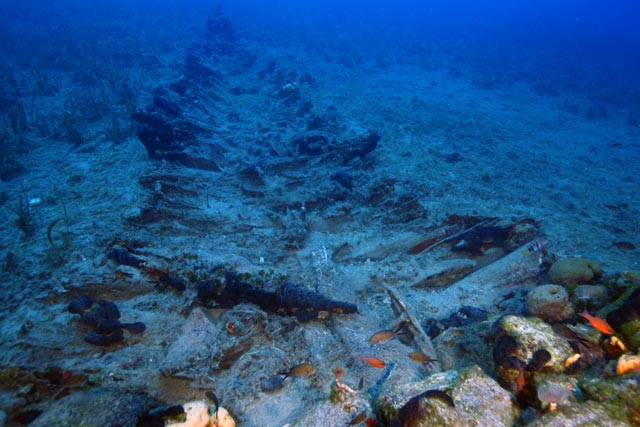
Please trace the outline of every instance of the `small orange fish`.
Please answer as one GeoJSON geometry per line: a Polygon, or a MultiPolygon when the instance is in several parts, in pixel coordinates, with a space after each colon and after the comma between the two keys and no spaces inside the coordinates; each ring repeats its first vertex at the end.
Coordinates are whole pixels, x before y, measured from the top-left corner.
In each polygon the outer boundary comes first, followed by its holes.
{"type": "Polygon", "coordinates": [[[402,330],[402,323],[399,327],[394,330],[383,330],[379,331],[374,334],[369,338],[369,342],[373,344],[383,344],[391,340],[402,333],[401,328],[402,330]]]}
{"type": "Polygon", "coordinates": [[[610,335],[615,333],[615,332],[605,319],[598,317],[590,315],[585,309],[582,313],[579,313],[579,315],[586,319],[594,328],[602,333],[610,335]]]}
{"type": "Polygon", "coordinates": [[[377,424],[375,419],[373,418],[367,418],[364,422],[367,427],[375,427],[376,425],[377,424]]]}
{"type": "Polygon", "coordinates": [[[386,363],[382,360],[378,358],[370,356],[360,356],[359,358],[370,366],[381,369],[385,367],[386,363]]]}
{"type": "Polygon", "coordinates": [[[523,390],[525,385],[526,385],[526,381],[524,373],[524,369],[520,368],[516,380],[516,391],[519,392],[523,390]]]}
{"type": "Polygon", "coordinates": [[[434,359],[421,352],[417,351],[415,351],[410,353],[409,352],[408,356],[415,361],[422,363],[430,363],[438,360],[434,359]]]}

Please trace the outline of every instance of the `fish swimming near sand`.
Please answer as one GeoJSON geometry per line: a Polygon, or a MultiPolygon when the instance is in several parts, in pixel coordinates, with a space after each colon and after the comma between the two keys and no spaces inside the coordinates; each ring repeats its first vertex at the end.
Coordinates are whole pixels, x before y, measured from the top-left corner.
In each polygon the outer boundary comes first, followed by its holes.
{"type": "Polygon", "coordinates": [[[408,357],[417,362],[424,363],[429,363],[437,361],[437,359],[434,359],[427,355],[423,353],[418,351],[415,351],[408,354],[408,357]]]}
{"type": "Polygon", "coordinates": [[[602,318],[590,315],[585,309],[582,313],[579,313],[580,316],[584,318],[590,323],[592,327],[604,334],[611,335],[615,333],[612,327],[608,324],[606,320],[602,318]]]}
{"type": "Polygon", "coordinates": [[[284,380],[288,377],[302,377],[307,376],[315,372],[316,368],[311,364],[307,363],[303,363],[294,366],[286,371],[281,371],[277,373],[280,375],[284,375],[284,380]]]}
{"type": "Polygon", "coordinates": [[[363,411],[355,417],[348,423],[346,425],[347,427],[352,426],[359,424],[366,419],[366,413],[367,412],[363,411]]]}
{"type": "Polygon", "coordinates": [[[546,239],[539,239],[534,241],[523,251],[523,255],[528,255],[535,252],[543,251],[548,242],[546,239]]]}
{"type": "Polygon", "coordinates": [[[381,369],[385,367],[386,363],[382,360],[376,357],[368,356],[360,356],[359,359],[371,366],[377,368],[381,369]]]}
{"type": "Polygon", "coordinates": [[[213,412],[213,415],[217,415],[217,414],[219,407],[219,401],[215,393],[214,392],[209,390],[205,394],[206,399],[210,401],[214,406],[215,408],[213,412]]]}
{"type": "Polygon", "coordinates": [[[518,374],[515,382],[516,392],[519,392],[523,390],[526,384],[526,380],[524,370],[522,367],[518,370],[518,374]]]}
{"type": "Polygon", "coordinates": [[[368,339],[371,344],[383,344],[393,339],[402,333],[402,329],[403,325],[402,322],[396,329],[392,330],[383,330],[379,331],[374,334],[368,339]]]}

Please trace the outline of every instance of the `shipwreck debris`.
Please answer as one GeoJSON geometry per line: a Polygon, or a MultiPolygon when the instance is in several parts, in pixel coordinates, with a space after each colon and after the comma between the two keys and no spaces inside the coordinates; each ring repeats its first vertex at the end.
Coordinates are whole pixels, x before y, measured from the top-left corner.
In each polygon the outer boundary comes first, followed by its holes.
{"type": "MultiPolygon", "coordinates": [[[[424,354],[435,354],[435,350],[429,337],[420,325],[419,321],[411,314],[407,306],[398,291],[388,286],[384,286],[391,299],[391,303],[393,310],[401,319],[403,326],[403,332],[407,335],[411,336],[416,347],[424,354]]],[[[428,368],[430,373],[441,372],[441,367],[437,360],[433,360],[434,363],[430,364],[428,368]]]]}
{"type": "Polygon", "coordinates": [[[358,309],[355,304],[331,299],[319,293],[307,290],[294,284],[287,282],[278,285],[274,291],[270,291],[260,288],[256,285],[243,281],[230,271],[225,273],[225,283],[212,279],[201,281],[198,285],[198,298],[203,305],[207,306],[214,302],[220,307],[229,308],[241,303],[251,303],[270,313],[295,316],[300,322],[306,322],[317,318],[324,312],[342,314],[357,313],[358,309]]]}
{"type": "Polygon", "coordinates": [[[69,303],[68,311],[73,314],[79,314],[81,317],[81,323],[94,328],[84,336],[84,340],[92,345],[103,346],[108,346],[120,342],[124,340],[124,329],[133,334],[140,334],[146,330],[146,326],[141,322],[127,323],[121,323],[119,309],[115,303],[108,301],[99,301],[94,305],[93,300],[88,296],[84,295],[73,300],[69,303]]]}

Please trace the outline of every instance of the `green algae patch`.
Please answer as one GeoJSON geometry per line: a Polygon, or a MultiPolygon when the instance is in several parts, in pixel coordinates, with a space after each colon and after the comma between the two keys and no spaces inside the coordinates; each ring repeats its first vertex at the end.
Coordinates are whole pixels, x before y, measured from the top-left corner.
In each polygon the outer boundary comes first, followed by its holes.
{"type": "MultiPolygon", "coordinates": [[[[618,377],[604,378],[592,378],[583,382],[581,386],[586,399],[594,401],[601,402],[605,407],[608,414],[614,419],[631,424],[640,411],[640,377],[627,375],[618,377]]],[[[638,425],[636,419],[636,423],[631,425],[638,425]]]]}

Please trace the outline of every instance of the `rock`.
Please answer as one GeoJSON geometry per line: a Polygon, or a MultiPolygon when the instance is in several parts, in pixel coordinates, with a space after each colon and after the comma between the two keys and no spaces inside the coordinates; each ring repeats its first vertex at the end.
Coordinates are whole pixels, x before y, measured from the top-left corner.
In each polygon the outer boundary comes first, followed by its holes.
{"type": "Polygon", "coordinates": [[[146,412],[155,402],[145,394],[136,393],[116,388],[100,388],[92,390],[76,392],[61,399],[51,404],[44,413],[37,418],[30,426],[37,427],[96,426],[112,426],[135,427],[139,416],[146,412]]]}
{"type": "MultiPolygon", "coordinates": [[[[618,420],[628,418],[629,425],[637,425],[638,415],[640,411],[640,389],[639,380],[637,375],[625,375],[606,378],[597,376],[581,382],[581,388],[587,401],[598,402],[599,404],[606,405],[607,412],[618,420]],[[631,422],[633,418],[636,422],[631,422]]],[[[603,422],[598,425],[610,425],[603,422]]]]}
{"type": "Polygon", "coordinates": [[[216,414],[210,415],[209,405],[203,401],[193,401],[184,404],[183,407],[186,414],[186,420],[183,422],[171,423],[166,425],[166,427],[208,427],[212,426],[221,427],[235,427],[235,421],[224,407],[218,407],[216,414]]]}
{"type": "Polygon", "coordinates": [[[607,322],[617,331],[623,335],[624,341],[631,350],[636,351],[640,348],[640,289],[635,289],[620,306],[609,313],[606,318],[607,322]]]}
{"type": "Polygon", "coordinates": [[[556,335],[550,325],[538,318],[527,318],[510,315],[503,317],[500,325],[507,335],[511,337],[515,340],[516,344],[515,354],[518,358],[526,363],[532,358],[534,352],[540,349],[545,349],[551,354],[551,360],[545,365],[545,369],[555,373],[562,373],[564,370],[564,360],[573,354],[573,350],[565,339],[556,335]]]}
{"type": "Polygon", "coordinates": [[[366,399],[354,395],[352,400],[347,403],[343,402],[333,403],[331,401],[323,400],[314,405],[292,423],[292,427],[325,427],[329,425],[336,426],[346,426],[359,414],[364,411],[368,414],[373,413],[369,403],[366,399]]]}
{"type": "Polygon", "coordinates": [[[599,285],[579,285],[573,292],[571,299],[572,302],[578,311],[584,309],[597,310],[608,304],[608,292],[606,287],[599,285]]]}
{"type": "MultiPolygon", "coordinates": [[[[399,375],[395,372],[401,365],[396,365],[390,375],[388,380],[384,383],[378,397],[378,401],[381,416],[386,425],[391,425],[391,422],[396,419],[401,408],[412,398],[428,390],[440,390],[446,393],[450,392],[459,379],[459,373],[456,371],[448,371],[432,375],[421,381],[417,382],[410,382],[398,383],[397,378],[408,378],[404,375],[399,375]]],[[[436,404],[428,409],[434,420],[438,420],[444,425],[464,425],[459,415],[455,409],[443,404],[436,404]]],[[[426,426],[422,416],[415,424],[417,426],[426,426]]]]}
{"type": "Polygon", "coordinates": [[[526,427],[571,427],[594,426],[621,427],[628,427],[630,424],[620,421],[615,417],[607,412],[607,407],[603,404],[589,401],[582,404],[577,404],[564,407],[560,410],[545,413],[543,416],[530,423],[526,424],[526,427]]]}
{"type": "Polygon", "coordinates": [[[627,272],[618,273],[607,279],[605,285],[609,292],[614,295],[619,295],[622,299],[619,303],[623,303],[631,293],[640,287],[640,276],[637,272],[629,271],[627,272]]]}
{"type": "Polygon", "coordinates": [[[571,285],[588,283],[598,279],[602,276],[602,271],[598,264],[590,260],[583,258],[568,258],[556,261],[549,270],[548,277],[551,283],[562,285],[571,285]]]}
{"type": "Polygon", "coordinates": [[[483,370],[475,366],[459,371],[448,371],[432,375],[421,381],[389,388],[384,385],[378,399],[382,417],[388,424],[397,417],[400,409],[414,397],[429,390],[438,390],[447,394],[451,397],[455,406],[451,407],[443,399],[435,398],[429,398],[420,403],[420,413],[425,415],[417,419],[413,425],[423,427],[444,425],[453,426],[466,426],[470,425],[487,426],[512,426],[520,417],[519,408],[509,392],[500,387],[497,382],[485,374],[483,370]]]}
{"type": "Polygon", "coordinates": [[[70,302],[68,307],[68,311],[73,314],[78,314],[83,316],[85,311],[89,309],[93,305],[93,301],[88,295],[83,295],[83,296],[76,298],[70,302]]]}
{"type": "Polygon", "coordinates": [[[458,411],[464,414],[468,425],[485,426],[513,426],[520,417],[520,409],[509,392],[500,387],[494,379],[486,375],[480,368],[476,366],[462,371],[457,384],[451,393],[458,411]]]}
{"type": "Polygon", "coordinates": [[[202,310],[198,308],[193,311],[185,322],[181,336],[171,345],[168,351],[163,364],[162,371],[163,375],[178,376],[185,376],[190,378],[194,378],[198,375],[208,371],[209,367],[209,363],[217,338],[218,332],[216,326],[210,322],[202,310]]]}
{"type": "Polygon", "coordinates": [[[574,313],[573,307],[570,305],[568,292],[561,286],[557,285],[548,284],[539,286],[529,293],[527,297],[527,311],[530,315],[539,317],[550,322],[558,322],[570,318],[574,313]]]}
{"type": "Polygon", "coordinates": [[[483,337],[490,336],[492,331],[493,321],[486,321],[471,324],[453,329],[447,329],[436,338],[433,342],[436,352],[433,356],[437,358],[440,362],[443,370],[456,369],[478,365],[487,372],[493,371],[493,363],[491,355],[491,345],[487,343],[483,337]]]}

